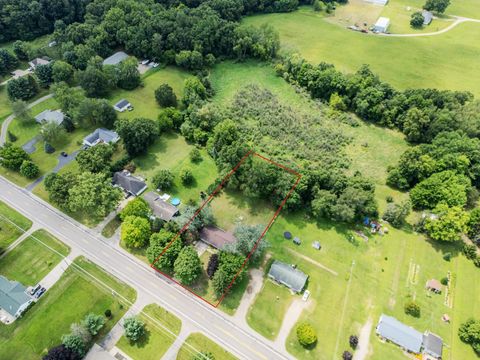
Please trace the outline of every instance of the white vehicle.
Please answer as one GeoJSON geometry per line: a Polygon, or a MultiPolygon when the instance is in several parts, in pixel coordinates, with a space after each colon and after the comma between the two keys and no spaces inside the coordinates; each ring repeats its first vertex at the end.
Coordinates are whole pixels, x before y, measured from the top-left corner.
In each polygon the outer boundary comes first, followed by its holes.
{"type": "Polygon", "coordinates": [[[147,59],[144,60],[140,63],[143,65],[147,65],[149,62],[149,60],[147,59]]]}
{"type": "Polygon", "coordinates": [[[159,66],[159,63],[155,62],[152,64],[153,68],[155,68],[159,66]]]}
{"type": "Polygon", "coordinates": [[[310,291],[309,290],[305,290],[304,295],[303,293],[302,299],[303,301],[307,301],[310,295],[310,291]]]}

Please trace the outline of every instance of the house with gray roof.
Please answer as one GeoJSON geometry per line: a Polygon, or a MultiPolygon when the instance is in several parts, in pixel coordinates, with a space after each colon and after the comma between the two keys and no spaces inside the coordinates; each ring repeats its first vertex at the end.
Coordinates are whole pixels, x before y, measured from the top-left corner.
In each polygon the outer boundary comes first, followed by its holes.
{"type": "Polygon", "coordinates": [[[162,199],[159,194],[153,192],[149,192],[144,195],[144,198],[150,206],[154,215],[159,218],[165,221],[170,221],[174,216],[178,214],[178,209],[173,205],[162,199]]]}
{"type": "Polygon", "coordinates": [[[233,244],[238,240],[235,237],[232,232],[226,231],[214,226],[205,226],[200,230],[199,235],[201,241],[215,248],[220,250],[224,248],[225,246],[233,244]]]}
{"type": "Polygon", "coordinates": [[[276,282],[284,285],[294,292],[297,293],[301,292],[305,286],[308,276],[304,273],[288,264],[275,260],[272,264],[268,273],[268,277],[276,282]]]}
{"type": "Polygon", "coordinates": [[[128,58],[128,54],[122,51],[120,51],[115,53],[103,60],[103,65],[117,65],[123,61],[128,58]]]}
{"type": "Polygon", "coordinates": [[[92,133],[86,136],[83,140],[83,144],[88,147],[92,147],[98,144],[104,143],[109,144],[118,142],[120,139],[119,135],[114,131],[109,130],[102,128],[98,128],[92,133]]]}
{"type": "Polygon", "coordinates": [[[420,354],[421,352],[423,341],[423,334],[416,330],[404,324],[395,318],[384,314],[382,314],[376,329],[377,335],[384,339],[392,342],[399,346],[406,351],[415,354],[420,354]]]}
{"type": "Polygon", "coordinates": [[[145,182],[141,179],[132,175],[129,171],[125,170],[114,173],[112,181],[115,186],[122,188],[125,193],[134,196],[138,196],[146,190],[147,186],[145,182]]]}
{"type": "Polygon", "coordinates": [[[442,359],[443,342],[441,338],[437,335],[428,331],[423,334],[423,355],[427,355],[423,358],[428,359],[427,356],[432,358],[437,359],[442,359]]]}
{"type": "Polygon", "coordinates": [[[34,59],[28,63],[31,69],[33,70],[39,65],[47,65],[52,61],[42,58],[36,58],[34,59]]]}
{"type": "Polygon", "coordinates": [[[10,323],[20,316],[33,301],[31,297],[26,292],[26,287],[16,281],[11,281],[3,276],[0,276],[0,320],[5,323],[10,323]]]}
{"type": "Polygon", "coordinates": [[[54,110],[54,111],[47,109],[35,116],[35,121],[40,124],[50,123],[54,123],[58,125],[62,124],[65,116],[64,115],[60,110],[54,110]]]}

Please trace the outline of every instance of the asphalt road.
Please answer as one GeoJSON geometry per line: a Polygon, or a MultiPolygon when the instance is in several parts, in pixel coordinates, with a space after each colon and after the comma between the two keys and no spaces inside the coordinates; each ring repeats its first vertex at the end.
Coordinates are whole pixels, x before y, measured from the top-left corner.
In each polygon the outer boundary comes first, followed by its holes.
{"type": "Polygon", "coordinates": [[[138,296],[146,295],[155,299],[157,303],[181,318],[193,323],[200,330],[240,359],[259,360],[294,359],[291,355],[283,353],[274,348],[273,343],[262,337],[246,326],[200,300],[179,286],[168,282],[144,263],[103,240],[90,230],[37,197],[0,176],[0,199],[36,223],[50,232],[75,250],[137,290],[138,296]]]}

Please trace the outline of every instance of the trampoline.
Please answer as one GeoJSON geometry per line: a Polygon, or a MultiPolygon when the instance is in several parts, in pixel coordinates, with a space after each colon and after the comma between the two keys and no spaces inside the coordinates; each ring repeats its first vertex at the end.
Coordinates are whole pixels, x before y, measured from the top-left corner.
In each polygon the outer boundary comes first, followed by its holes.
{"type": "Polygon", "coordinates": [[[178,206],[180,203],[181,202],[179,198],[174,198],[171,200],[171,204],[175,206],[178,206]]]}
{"type": "Polygon", "coordinates": [[[284,231],[284,235],[283,233],[285,239],[290,239],[292,238],[292,234],[290,232],[286,231],[285,233],[284,231]]]}

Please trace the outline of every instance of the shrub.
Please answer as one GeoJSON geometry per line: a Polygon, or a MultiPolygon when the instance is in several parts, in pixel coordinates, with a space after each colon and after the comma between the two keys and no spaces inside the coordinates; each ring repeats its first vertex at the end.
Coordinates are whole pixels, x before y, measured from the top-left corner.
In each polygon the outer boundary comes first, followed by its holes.
{"type": "Polygon", "coordinates": [[[353,354],[348,351],[344,351],[342,355],[342,359],[345,360],[352,360],[353,358],[353,354]]]}
{"type": "Polygon", "coordinates": [[[449,281],[448,282],[448,277],[443,277],[440,282],[441,282],[442,285],[447,286],[449,281]]]}
{"type": "Polygon", "coordinates": [[[414,12],[411,16],[410,23],[411,27],[416,28],[421,28],[423,25],[424,19],[422,13],[417,11],[418,12],[414,12]]]}
{"type": "Polygon", "coordinates": [[[17,136],[12,133],[13,132],[8,131],[7,133],[8,141],[10,142],[14,142],[18,140],[17,136]]]}
{"type": "Polygon", "coordinates": [[[112,313],[110,309],[106,309],[104,313],[105,317],[110,318],[112,315],[112,313]]]}
{"type": "Polygon", "coordinates": [[[463,247],[462,251],[467,258],[468,259],[472,260],[476,258],[477,256],[476,252],[477,250],[477,249],[475,245],[468,244],[464,244],[463,247]]]}
{"type": "Polygon", "coordinates": [[[154,175],[152,179],[152,183],[155,187],[156,189],[167,190],[173,185],[174,177],[172,173],[168,170],[164,169],[160,170],[154,175]]]}
{"type": "Polygon", "coordinates": [[[97,335],[100,330],[104,325],[105,324],[105,320],[101,315],[97,315],[93,313],[91,313],[86,316],[82,322],[82,324],[89,332],[92,336],[93,336],[97,335]]]}
{"type": "Polygon", "coordinates": [[[155,97],[158,104],[163,107],[176,107],[177,105],[177,98],[172,88],[172,87],[167,84],[161,84],[155,91],[155,97]]]}
{"type": "Polygon", "coordinates": [[[140,340],[145,334],[145,325],[141,320],[134,316],[125,319],[124,322],[123,326],[125,331],[125,337],[132,342],[136,342],[140,340]]]}
{"type": "Polygon", "coordinates": [[[51,154],[51,153],[55,152],[55,149],[50,143],[46,142],[44,144],[44,150],[47,154],[51,154]]]}
{"type": "Polygon", "coordinates": [[[317,336],[314,329],[310,324],[306,323],[300,323],[302,324],[298,325],[296,330],[297,338],[300,344],[304,346],[310,346],[316,343],[317,339],[317,336]]]}
{"type": "Polygon", "coordinates": [[[351,335],[349,338],[349,343],[352,348],[353,349],[355,350],[357,348],[358,344],[358,336],[354,335],[351,335]]]}
{"type": "Polygon", "coordinates": [[[207,268],[207,274],[210,279],[212,279],[214,275],[218,268],[219,264],[218,258],[218,254],[212,254],[209,259],[208,265],[207,268]]]}
{"type": "Polygon", "coordinates": [[[20,173],[24,176],[29,179],[33,179],[38,177],[40,171],[37,165],[31,161],[27,160],[24,160],[20,168],[20,173]]]}
{"type": "Polygon", "coordinates": [[[450,261],[452,256],[453,255],[449,252],[448,252],[443,255],[443,259],[446,261],[450,261]]]}
{"type": "Polygon", "coordinates": [[[193,184],[194,180],[194,177],[190,169],[183,169],[181,173],[180,174],[180,178],[182,182],[182,184],[186,185],[190,185],[193,184]]]}
{"type": "Polygon", "coordinates": [[[202,157],[200,152],[197,148],[193,148],[195,149],[192,149],[189,155],[190,156],[190,160],[194,163],[197,163],[201,161],[202,159],[202,157]]]}
{"type": "Polygon", "coordinates": [[[419,305],[413,301],[409,301],[411,302],[406,303],[404,307],[404,309],[405,313],[414,317],[419,318],[421,314],[421,310],[419,305]]]}

